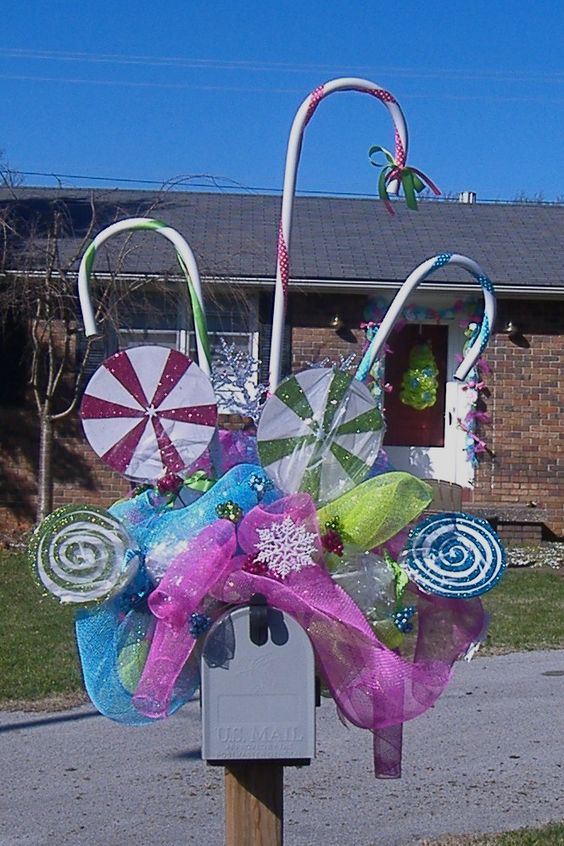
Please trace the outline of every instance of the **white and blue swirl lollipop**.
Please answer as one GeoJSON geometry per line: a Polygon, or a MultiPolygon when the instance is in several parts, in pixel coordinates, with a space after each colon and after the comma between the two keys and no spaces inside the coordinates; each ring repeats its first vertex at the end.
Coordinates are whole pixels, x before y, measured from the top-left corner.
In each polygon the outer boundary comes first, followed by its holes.
{"type": "Polygon", "coordinates": [[[470,598],[478,596],[492,589],[502,576],[506,566],[506,554],[498,536],[486,521],[468,514],[450,512],[430,516],[414,528],[411,532],[400,563],[414,583],[424,592],[448,598],[470,598]]]}

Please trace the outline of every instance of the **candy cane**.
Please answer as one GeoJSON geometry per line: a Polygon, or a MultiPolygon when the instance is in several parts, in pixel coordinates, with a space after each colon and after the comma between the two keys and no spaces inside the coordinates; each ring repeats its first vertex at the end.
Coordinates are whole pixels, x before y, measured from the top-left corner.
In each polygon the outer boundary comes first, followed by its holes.
{"type": "Polygon", "coordinates": [[[484,297],[484,315],[480,330],[455,373],[454,378],[459,381],[463,381],[475,365],[487,345],[495,319],[496,302],[493,284],[474,260],[459,254],[443,253],[427,260],[418,266],[405,281],[392,302],[362,359],[355,375],[356,379],[363,380],[367,377],[377,356],[382,349],[409,295],[416,287],[436,270],[448,264],[458,266],[468,271],[481,286],[484,297]]]}
{"type": "Polygon", "coordinates": [[[289,138],[285,169],[281,218],[278,240],[277,266],[270,359],[270,390],[274,391],[280,380],[282,338],[287,299],[289,272],[289,252],[292,216],[298,165],[300,156],[304,130],[322,99],[335,91],[357,91],[371,95],[385,104],[390,112],[394,124],[395,134],[395,150],[394,167],[389,174],[388,189],[390,193],[399,193],[400,177],[406,163],[408,140],[407,126],[401,108],[391,93],[371,81],[359,78],[338,78],[319,86],[303,101],[294,118],[289,138]]]}
{"type": "Polygon", "coordinates": [[[199,366],[209,377],[211,366],[211,359],[207,335],[206,321],[199,272],[194,254],[185,239],[174,229],[155,219],[141,218],[127,218],[111,225],[100,232],[86,250],[79,268],[78,290],[86,336],[90,337],[97,334],[97,327],[89,289],[89,282],[96,253],[99,247],[113,235],[127,231],[142,230],[155,231],[169,240],[175,247],[178,262],[187,282],[193,315],[199,366]]]}

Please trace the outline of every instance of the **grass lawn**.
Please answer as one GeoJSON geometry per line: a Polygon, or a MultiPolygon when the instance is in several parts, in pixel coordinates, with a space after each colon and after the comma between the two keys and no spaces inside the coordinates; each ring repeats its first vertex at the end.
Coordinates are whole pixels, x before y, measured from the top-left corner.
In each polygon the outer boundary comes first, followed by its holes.
{"type": "Polygon", "coordinates": [[[504,575],[498,586],[484,596],[483,601],[485,608],[492,616],[488,637],[479,654],[497,654],[505,652],[545,649],[564,648],[564,628],[562,624],[564,613],[564,570],[509,569],[504,575]]]}
{"type": "MultiPolygon", "coordinates": [[[[59,695],[70,696],[83,689],[73,634],[73,611],[42,592],[33,577],[31,567],[22,553],[0,552],[0,644],[0,704],[38,700],[59,695]]],[[[560,571],[514,569],[507,572],[498,586],[484,598],[484,604],[492,614],[492,624],[483,652],[491,654],[520,650],[564,648],[564,634],[561,622],[564,605],[564,578],[560,571]]]]}
{"type": "Polygon", "coordinates": [[[59,694],[68,694],[82,690],[82,681],[74,642],[72,609],[61,605],[58,601],[42,592],[33,577],[31,567],[24,555],[0,551],[0,703],[8,701],[36,700],[59,694]]]}
{"type": "Polygon", "coordinates": [[[538,829],[520,829],[515,831],[492,835],[470,836],[451,836],[437,839],[420,841],[419,846],[562,846],[564,842],[564,823],[553,823],[538,829]]]}

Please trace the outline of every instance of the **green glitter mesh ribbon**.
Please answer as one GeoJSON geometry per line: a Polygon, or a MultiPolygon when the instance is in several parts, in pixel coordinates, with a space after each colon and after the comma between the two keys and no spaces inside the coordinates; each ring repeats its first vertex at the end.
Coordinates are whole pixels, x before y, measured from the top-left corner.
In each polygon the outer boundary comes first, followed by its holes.
{"type": "Polygon", "coordinates": [[[429,341],[424,341],[415,345],[410,353],[408,367],[403,376],[400,391],[401,402],[417,410],[423,410],[434,406],[437,401],[438,379],[438,367],[429,341]]]}
{"type": "Polygon", "coordinates": [[[408,473],[398,471],[383,474],[367,480],[317,511],[318,523],[323,526],[336,517],[340,522],[343,538],[362,549],[368,550],[380,545],[395,535],[410,522],[418,517],[430,503],[433,495],[430,486],[408,473]]]}

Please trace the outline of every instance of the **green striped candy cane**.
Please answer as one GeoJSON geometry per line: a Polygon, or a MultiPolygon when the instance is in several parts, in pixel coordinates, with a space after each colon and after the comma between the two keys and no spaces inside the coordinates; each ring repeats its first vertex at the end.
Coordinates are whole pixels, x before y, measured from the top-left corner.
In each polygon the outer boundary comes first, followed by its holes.
{"type": "Polygon", "coordinates": [[[155,231],[170,241],[174,246],[179,265],[186,280],[193,314],[198,360],[199,367],[210,377],[211,367],[211,360],[200,278],[195,256],[187,242],[175,229],[156,219],[139,217],[140,218],[129,218],[116,222],[100,232],[86,250],[82,259],[79,270],[78,291],[86,336],[91,337],[97,334],[96,320],[90,294],[90,280],[96,253],[100,246],[114,235],[128,231],[145,230],[155,231]]]}

